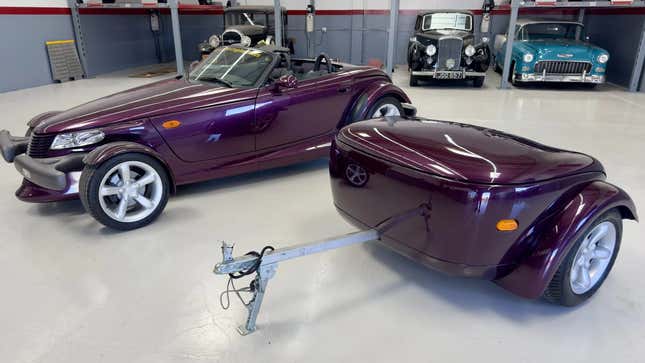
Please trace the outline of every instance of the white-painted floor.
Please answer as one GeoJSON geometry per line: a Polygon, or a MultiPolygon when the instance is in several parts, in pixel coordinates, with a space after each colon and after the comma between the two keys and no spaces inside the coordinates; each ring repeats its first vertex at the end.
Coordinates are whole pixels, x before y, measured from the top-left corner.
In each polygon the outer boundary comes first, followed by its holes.
{"type": "MultiPolygon", "coordinates": [[[[353,231],[337,214],[332,204],[325,160],[287,168],[181,187],[158,221],[145,229],[119,234],[103,228],[83,211],[80,201],[40,205],[23,204],[12,195],[22,179],[11,165],[0,165],[0,218],[2,225],[0,243],[0,362],[415,362],[643,362],[645,354],[645,231],[642,225],[627,221],[619,259],[604,286],[590,302],[574,309],[519,299],[489,282],[448,277],[415,264],[377,245],[356,246],[283,263],[271,283],[258,321],[259,331],[244,338],[234,328],[245,319],[245,310],[236,300],[229,311],[221,310],[218,298],[227,280],[210,272],[220,257],[220,239],[235,242],[238,255],[271,244],[278,246],[318,239],[353,231]]],[[[626,189],[640,207],[645,206],[645,94],[631,94],[610,85],[591,90],[529,88],[498,90],[499,76],[491,72],[484,89],[451,85],[408,88],[406,72],[398,71],[394,79],[409,93],[421,116],[483,125],[528,137],[547,144],[587,152],[599,158],[608,170],[609,180],[626,189]]],[[[65,108],[151,80],[109,76],[0,94],[1,127],[20,135],[28,118],[47,110],[65,108]]]]}

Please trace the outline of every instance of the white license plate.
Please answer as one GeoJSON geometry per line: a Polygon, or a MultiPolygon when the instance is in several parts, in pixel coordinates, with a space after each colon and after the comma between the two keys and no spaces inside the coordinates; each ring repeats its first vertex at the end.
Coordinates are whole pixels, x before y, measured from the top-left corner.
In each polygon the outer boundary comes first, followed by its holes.
{"type": "Polygon", "coordinates": [[[436,79],[463,79],[464,77],[464,73],[460,71],[444,71],[440,72],[437,72],[435,76],[436,79]]]}

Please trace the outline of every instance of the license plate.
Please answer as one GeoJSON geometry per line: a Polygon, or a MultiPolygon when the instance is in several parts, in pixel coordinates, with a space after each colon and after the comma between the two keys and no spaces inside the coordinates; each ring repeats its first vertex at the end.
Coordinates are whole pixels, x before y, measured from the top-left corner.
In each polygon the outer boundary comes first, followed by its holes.
{"type": "Polygon", "coordinates": [[[440,72],[437,72],[435,76],[436,79],[463,79],[464,77],[464,73],[460,71],[444,71],[440,72]]]}

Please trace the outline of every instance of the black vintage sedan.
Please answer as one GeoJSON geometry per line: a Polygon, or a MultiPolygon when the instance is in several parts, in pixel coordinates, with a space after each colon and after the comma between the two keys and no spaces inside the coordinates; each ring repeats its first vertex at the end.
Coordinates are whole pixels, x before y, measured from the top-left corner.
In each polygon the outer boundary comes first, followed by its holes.
{"type": "Polygon", "coordinates": [[[437,10],[418,14],[415,25],[415,34],[410,40],[408,47],[408,63],[410,70],[410,86],[416,86],[421,78],[472,80],[475,87],[480,87],[484,84],[485,75],[490,63],[490,51],[487,43],[475,42],[473,14],[467,11],[437,10]]]}

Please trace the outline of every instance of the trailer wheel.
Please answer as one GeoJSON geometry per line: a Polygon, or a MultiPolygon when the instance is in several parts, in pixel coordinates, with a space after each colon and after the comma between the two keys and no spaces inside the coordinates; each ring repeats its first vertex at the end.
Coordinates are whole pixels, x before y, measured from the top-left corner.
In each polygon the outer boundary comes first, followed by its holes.
{"type": "Polygon", "coordinates": [[[622,218],[616,210],[612,210],[598,217],[585,231],[582,236],[574,245],[559,267],[543,295],[550,302],[566,306],[575,306],[590,298],[601,286],[611,270],[619,250],[622,234],[622,218]]]}

